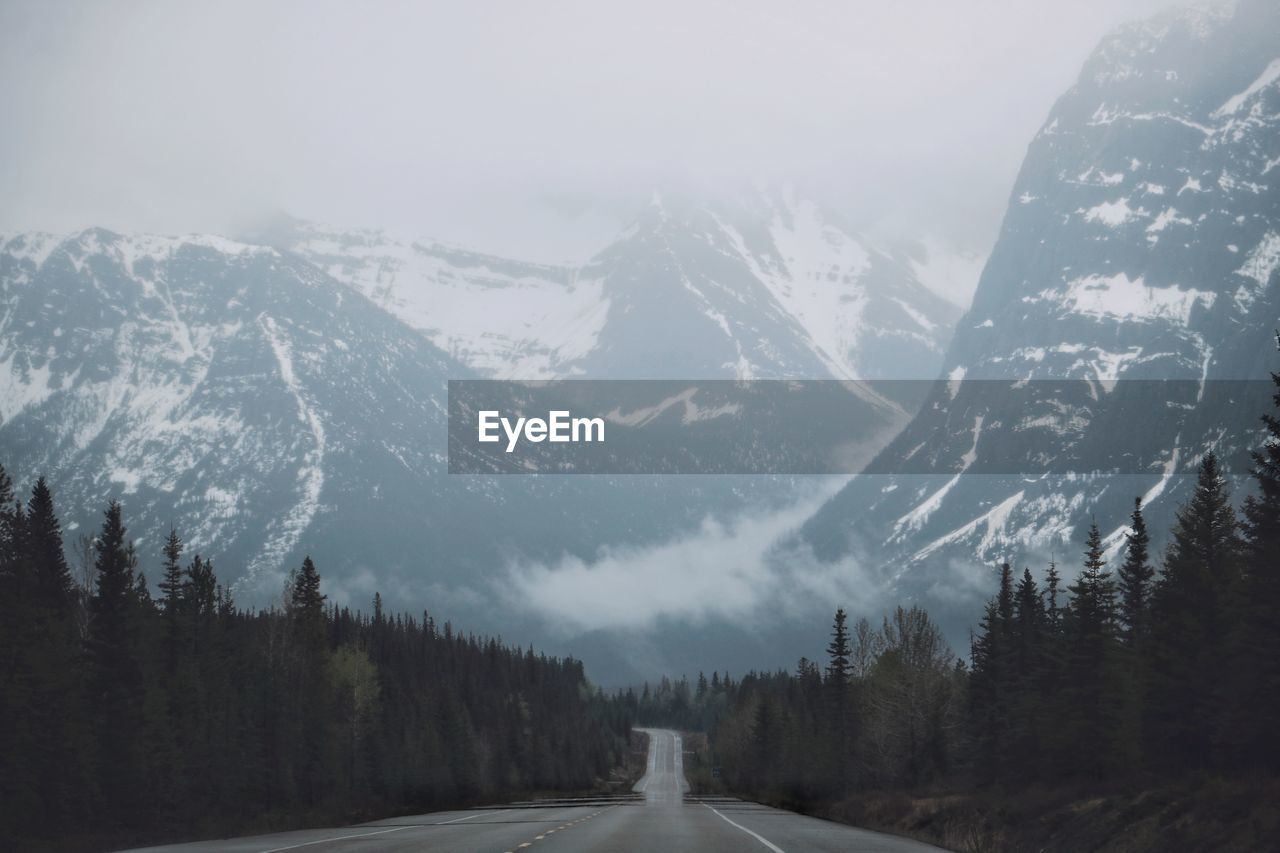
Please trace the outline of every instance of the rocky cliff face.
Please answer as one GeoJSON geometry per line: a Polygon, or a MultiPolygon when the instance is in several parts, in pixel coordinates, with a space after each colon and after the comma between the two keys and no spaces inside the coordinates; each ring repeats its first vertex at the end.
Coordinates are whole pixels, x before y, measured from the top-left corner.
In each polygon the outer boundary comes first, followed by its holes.
{"type": "Polygon", "coordinates": [[[980,567],[1005,559],[1041,566],[1054,553],[1074,567],[1091,515],[1118,549],[1134,496],[1145,496],[1152,530],[1166,531],[1204,453],[1213,448],[1239,472],[1247,471],[1246,450],[1259,435],[1257,417],[1269,406],[1266,384],[1229,384],[1230,380],[1265,379],[1277,362],[1273,337],[1280,315],[1280,8],[1267,2],[1182,10],[1124,28],[1104,40],[1030,145],[999,238],[981,278],[972,308],[959,324],[939,382],[923,410],[868,470],[807,524],[803,538],[829,560],[855,552],[869,556],[913,594],[949,599],[989,585],[980,567]],[[1032,380],[997,386],[974,380],[1032,380]],[[1165,386],[1134,380],[1185,380],[1165,386]]]}

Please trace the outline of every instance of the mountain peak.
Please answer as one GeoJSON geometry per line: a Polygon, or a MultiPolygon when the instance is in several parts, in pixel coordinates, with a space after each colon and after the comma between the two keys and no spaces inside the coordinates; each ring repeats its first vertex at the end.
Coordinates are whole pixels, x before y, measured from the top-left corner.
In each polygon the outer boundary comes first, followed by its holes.
{"type": "Polygon", "coordinates": [[[1027,150],[997,242],[980,278],[972,309],[959,323],[941,375],[957,381],[939,384],[916,417],[867,469],[880,475],[858,477],[806,526],[805,539],[827,557],[880,552],[882,564],[910,594],[948,596],[992,561],[1046,561],[1051,550],[1075,547],[1081,521],[1095,515],[1112,543],[1120,542],[1134,496],[1143,494],[1153,529],[1167,529],[1193,478],[1183,477],[1209,449],[1242,471],[1268,394],[1263,387],[1255,408],[1240,385],[1234,406],[1223,406],[1209,383],[1266,379],[1274,358],[1273,330],[1280,317],[1280,243],[1275,141],[1280,135],[1280,75],[1276,61],[1280,7],[1241,2],[1162,15],[1109,36],[1089,60],[1078,84],[1064,94],[1027,150]],[[1149,383],[1118,380],[1180,380],[1187,397],[1173,405],[1153,404],[1149,383]],[[998,401],[959,380],[1005,379],[998,401]],[[1014,460],[1025,460],[1036,473],[1018,477],[1014,460]],[[1116,424],[1142,426],[1122,439],[1116,424]],[[1104,471],[1137,472],[1110,478],[1104,471]]]}

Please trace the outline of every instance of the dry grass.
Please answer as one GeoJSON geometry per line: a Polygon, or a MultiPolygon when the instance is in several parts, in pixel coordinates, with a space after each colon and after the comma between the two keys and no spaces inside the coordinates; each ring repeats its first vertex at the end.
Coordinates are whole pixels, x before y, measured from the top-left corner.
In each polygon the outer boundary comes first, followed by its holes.
{"type": "Polygon", "coordinates": [[[819,812],[832,819],[912,837],[963,853],[1207,853],[1222,851],[1280,850],[1280,779],[1229,780],[1205,778],[1140,789],[1093,790],[1081,785],[914,796],[899,792],[867,793],[835,803],[819,812]]]}

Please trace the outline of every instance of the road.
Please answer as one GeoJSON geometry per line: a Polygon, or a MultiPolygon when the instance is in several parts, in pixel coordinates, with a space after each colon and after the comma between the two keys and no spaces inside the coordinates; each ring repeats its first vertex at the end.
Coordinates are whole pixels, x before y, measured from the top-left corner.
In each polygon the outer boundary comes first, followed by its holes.
{"type": "Polygon", "coordinates": [[[608,853],[702,851],[709,853],[811,853],[924,853],[941,849],[899,837],[858,829],[727,797],[691,797],[683,769],[682,738],[673,731],[646,729],[649,736],[648,768],[631,795],[519,803],[498,807],[435,813],[391,819],[343,828],[306,830],[251,837],[146,848],[146,853],[276,853],[297,850],[306,853],[403,853],[410,851],[447,851],[451,853],[608,853]]]}

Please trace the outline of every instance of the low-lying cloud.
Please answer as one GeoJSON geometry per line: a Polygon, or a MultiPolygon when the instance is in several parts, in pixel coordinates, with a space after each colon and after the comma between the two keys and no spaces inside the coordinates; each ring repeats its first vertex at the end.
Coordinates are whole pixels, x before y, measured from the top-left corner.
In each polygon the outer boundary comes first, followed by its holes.
{"type": "Polygon", "coordinates": [[[542,619],[552,630],[568,635],[597,630],[644,631],[666,620],[695,624],[765,615],[774,620],[829,609],[835,601],[863,613],[878,609],[881,584],[873,583],[859,561],[852,559],[822,563],[789,538],[847,479],[826,480],[811,493],[782,510],[751,510],[726,521],[706,517],[697,529],[655,546],[607,546],[591,561],[568,555],[553,563],[516,560],[508,565],[505,576],[493,585],[496,594],[511,608],[542,619]]]}

